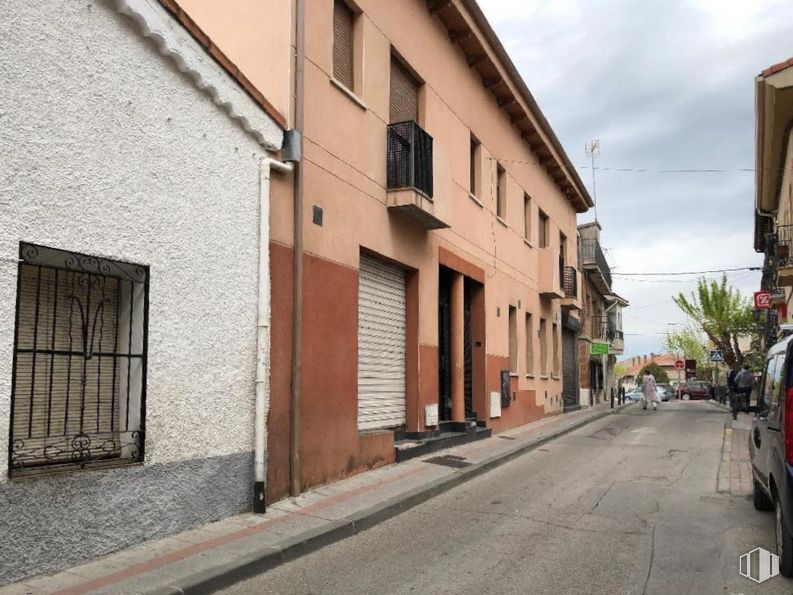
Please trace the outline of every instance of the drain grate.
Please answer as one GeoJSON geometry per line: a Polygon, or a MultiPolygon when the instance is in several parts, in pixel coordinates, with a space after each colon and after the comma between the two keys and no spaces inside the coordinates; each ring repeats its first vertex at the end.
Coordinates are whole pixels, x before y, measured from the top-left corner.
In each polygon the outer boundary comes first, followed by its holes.
{"type": "Polygon", "coordinates": [[[501,435],[497,437],[502,439],[509,440],[515,440],[516,438],[512,436],[505,436],[501,435]]]}
{"type": "Polygon", "coordinates": [[[466,461],[464,457],[453,455],[445,455],[443,456],[439,456],[424,460],[424,462],[455,468],[462,468],[471,465],[471,462],[466,461]]]}

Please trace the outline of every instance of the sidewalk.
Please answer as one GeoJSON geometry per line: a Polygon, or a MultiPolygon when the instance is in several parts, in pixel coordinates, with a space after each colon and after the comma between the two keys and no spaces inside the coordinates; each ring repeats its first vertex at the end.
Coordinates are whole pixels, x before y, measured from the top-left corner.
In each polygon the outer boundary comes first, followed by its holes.
{"type": "Polygon", "coordinates": [[[1,588],[0,595],[53,593],[73,595],[85,593],[203,593],[229,585],[364,530],[541,445],[547,441],[610,414],[609,403],[603,403],[592,408],[547,418],[482,440],[367,472],[271,505],[264,515],[245,514],[225,519],[166,538],[144,543],[53,575],[35,577],[1,588]]]}
{"type": "MultiPolygon", "coordinates": [[[[728,493],[734,496],[744,496],[752,494],[752,473],[749,452],[749,439],[752,421],[752,414],[739,413],[737,420],[730,419],[725,423],[724,438],[722,450],[722,458],[719,466],[717,491],[721,493],[728,493]]],[[[728,411],[727,407],[719,405],[728,411]]]]}

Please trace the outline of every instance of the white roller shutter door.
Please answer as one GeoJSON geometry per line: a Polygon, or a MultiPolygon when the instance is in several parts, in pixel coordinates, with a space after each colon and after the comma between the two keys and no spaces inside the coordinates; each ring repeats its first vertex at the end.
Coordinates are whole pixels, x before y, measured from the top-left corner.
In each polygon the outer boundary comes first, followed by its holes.
{"type": "Polygon", "coordinates": [[[358,430],[364,430],[395,427],[404,424],[406,419],[405,406],[406,313],[404,271],[362,254],[360,264],[359,302],[358,371],[358,430]]]}

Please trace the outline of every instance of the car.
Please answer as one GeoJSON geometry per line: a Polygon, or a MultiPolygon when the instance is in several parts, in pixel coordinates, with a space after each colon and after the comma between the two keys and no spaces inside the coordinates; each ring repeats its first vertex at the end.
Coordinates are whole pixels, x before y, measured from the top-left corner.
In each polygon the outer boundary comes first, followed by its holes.
{"type": "Polygon", "coordinates": [[[674,399],[674,395],[675,393],[673,387],[669,384],[662,383],[657,385],[657,391],[661,401],[669,401],[674,399]]]}
{"type": "Polygon", "coordinates": [[[711,397],[711,383],[702,381],[687,381],[678,385],[678,390],[683,400],[710,399],[711,397]]]}
{"type": "Polygon", "coordinates": [[[753,504],[757,510],[774,511],[777,554],[779,558],[779,570],[785,577],[793,576],[793,487],[793,378],[792,365],[793,335],[774,345],[769,351],[765,360],[764,371],[756,391],[757,405],[749,437],[749,453],[751,462],[753,486],[753,504]]]}
{"type": "Polygon", "coordinates": [[[625,394],[625,399],[624,397],[625,402],[638,402],[642,398],[642,394],[641,390],[637,388],[630,392],[625,394]]]}

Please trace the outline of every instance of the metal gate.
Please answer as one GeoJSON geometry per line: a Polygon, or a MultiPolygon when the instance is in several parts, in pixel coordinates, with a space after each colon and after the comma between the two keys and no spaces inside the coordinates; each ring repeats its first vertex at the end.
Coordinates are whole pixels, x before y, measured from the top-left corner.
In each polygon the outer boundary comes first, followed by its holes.
{"type": "Polygon", "coordinates": [[[406,312],[405,275],[403,270],[362,254],[360,263],[359,306],[358,387],[358,428],[362,430],[403,426],[406,418],[405,396],[406,384],[406,312]]]}
{"type": "Polygon", "coordinates": [[[564,408],[565,411],[573,410],[580,407],[579,398],[578,368],[577,345],[577,338],[574,332],[564,329],[562,335],[562,378],[563,384],[562,388],[564,408]]]}

